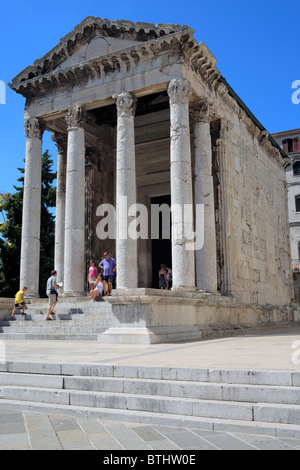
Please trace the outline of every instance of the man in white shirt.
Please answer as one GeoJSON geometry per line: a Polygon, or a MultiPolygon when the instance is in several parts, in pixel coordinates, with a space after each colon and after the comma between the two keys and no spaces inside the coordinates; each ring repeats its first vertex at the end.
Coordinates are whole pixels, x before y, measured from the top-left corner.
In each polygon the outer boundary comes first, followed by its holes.
{"type": "Polygon", "coordinates": [[[51,320],[53,319],[49,316],[55,314],[53,310],[54,310],[54,308],[57,303],[57,294],[56,289],[60,288],[59,287],[59,286],[56,282],[57,271],[53,270],[52,272],[51,270],[51,276],[47,281],[46,293],[49,299],[49,307],[48,307],[46,320],[51,320]]]}

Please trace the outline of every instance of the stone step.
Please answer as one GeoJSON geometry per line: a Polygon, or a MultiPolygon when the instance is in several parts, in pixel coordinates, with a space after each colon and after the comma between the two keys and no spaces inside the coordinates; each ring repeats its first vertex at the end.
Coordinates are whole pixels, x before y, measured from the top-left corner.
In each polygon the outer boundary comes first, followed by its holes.
{"type": "Polygon", "coordinates": [[[300,425],[289,425],[281,423],[275,423],[214,418],[205,418],[172,414],[173,415],[141,411],[88,407],[82,407],[47,403],[29,402],[2,399],[0,402],[0,409],[9,410],[20,410],[24,411],[28,410],[37,412],[52,413],[94,419],[112,420],[126,422],[134,422],[144,424],[148,424],[190,428],[215,431],[235,432],[267,435],[280,438],[300,438],[300,425]]]}
{"type": "Polygon", "coordinates": [[[43,332],[33,332],[29,333],[27,332],[23,332],[1,333],[0,337],[2,341],[3,340],[29,340],[52,341],[70,340],[77,341],[97,341],[98,336],[102,329],[99,329],[97,333],[73,332],[64,332],[66,333],[59,332],[55,333],[47,332],[41,333],[43,332]]]}
{"type": "Polygon", "coordinates": [[[119,393],[71,390],[60,390],[47,388],[7,386],[2,386],[0,393],[2,399],[37,402],[68,405],[82,407],[90,407],[152,412],[167,414],[174,414],[186,416],[227,419],[290,424],[297,425],[300,421],[300,406],[294,405],[283,405],[260,403],[236,402],[230,402],[218,400],[203,400],[188,398],[166,397],[160,396],[140,395],[124,393],[119,393]]]}
{"type": "Polygon", "coordinates": [[[262,385],[294,387],[299,390],[300,384],[300,372],[293,371],[269,370],[258,370],[236,369],[214,368],[201,369],[192,367],[186,368],[181,367],[130,365],[100,363],[56,363],[23,361],[15,362],[8,361],[4,364],[0,363],[0,372],[31,374],[73,376],[96,377],[151,379],[196,382],[202,382],[226,384],[262,385]]]}
{"type": "Polygon", "coordinates": [[[104,321],[99,320],[91,322],[85,322],[76,320],[72,321],[48,321],[44,320],[37,322],[25,322],[21,325],[15,322],[11,322],[11,324],[4,326],[0,325],[0,333],[21,332],[37,332],[42,331],[46,332],[63,331],[75,331],[93,332],[102,331],[107,327],[104,321]]]}
{"type": "Polygon", "coordinates": [[[26,310],[26,315],[22,316],[20,311],[16,312],[14,321],[9,318],[0,320],[0,338],[3,340],[7,339],[16,340],[80,340],[97,341],[99,335],[108,329],[110,322],[110,318],[111,306],[107,301],[93,303],[85,302],[79,304],[74,308],[74,303],[63,303],[57,311],[53,321],[46,321],[46,316],[48,305],[45,303],[43,312],[41,309],[42,304],[36,303],[34,308],[31,307],[26,310]]]}
{"type": "Polygon", "coordinates": [[[300,406],[299,401],[300,373],[291,371],[276,371],[225,369],[208,369],[99,364],[67,364],[23,361],[0,364],[0,407],[7,407],[49,412],[55,408],[56,412],[97,417],[104,419],[118,419],[148,423],[179,425],[207,427],[238,430],[242,432],[263,433],[277,436],[300,437],[300,406]]]}
{"type": "Polygon", "coordinates": [[[219,400],[241,402],[283,404],[300,405],[300,398],[299,387],[250,385],[240,384],[229,384],[202,382],[192,383],[188,381],[144,379],[109,377],[67,376],[58,375],[26,374],[8,373],[2,372],[0,375],[0,387],[9,385],[15,386],[43,387],[70,390],[74,390],[104,392],[110,392],[160,396],[181,397],[203,400],[219,400]]]}
{"type": "MultiPolygon", "coordinates": [[[[78,315],[88,315],[103,313],[107,314],[111,313],[111,304],[104,300],[91,303],[89,298],[87,297],[85,301],[68,301],[58,302],[55,309],[56,313],[61,316],[65,315],[69,316],[78,315]]],[[[46,315],[48,307],[48,301],[42,302],[38,302],[29,303],[25,312],[27,316],[33,319],[37,316],[42,315],[46,315]]],[[[13,308],[13,304],[11,304],[6,314],[1,316],[1,320],[10,320],[11,312],[13,308]]],[[[15,314],[15,318],[21,317],[22,309],[17,309],[15,314]]]]}

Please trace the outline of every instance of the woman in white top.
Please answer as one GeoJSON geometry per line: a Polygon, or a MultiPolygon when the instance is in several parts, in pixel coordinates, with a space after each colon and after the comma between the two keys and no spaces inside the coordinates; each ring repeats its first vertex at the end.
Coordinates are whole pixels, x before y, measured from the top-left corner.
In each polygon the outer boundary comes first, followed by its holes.
{"type": "Polygon", "coordinates": [[[96,287],[90,292],[91,298],[91,302],[95,301],[96,297],[102,296],[103,288],[102,276],[100,274],[95,281],[95,285],[96,287]]]}

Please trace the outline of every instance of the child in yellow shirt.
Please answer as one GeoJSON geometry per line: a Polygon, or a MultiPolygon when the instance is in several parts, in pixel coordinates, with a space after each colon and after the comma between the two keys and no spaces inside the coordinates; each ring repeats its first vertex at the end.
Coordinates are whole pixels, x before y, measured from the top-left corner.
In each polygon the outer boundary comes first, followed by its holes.
{"type": "Polygon", "coordinates": [[[27,288],[25,285],[22,290],[18,291],[15,296],[15,304],[14,308],[12,312],[11,318],[12,320],[14,319],[14,315],[19,305],[21,305],[23,306],[22,311],[22,316],[25,315],[26,304],[24,300],[24,295],[27,290],[27,288]]]}

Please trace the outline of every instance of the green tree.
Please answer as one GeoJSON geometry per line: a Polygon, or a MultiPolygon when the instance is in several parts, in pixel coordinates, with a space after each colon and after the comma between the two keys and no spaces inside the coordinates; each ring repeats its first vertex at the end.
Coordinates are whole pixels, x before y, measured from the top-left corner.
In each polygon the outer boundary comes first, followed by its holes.
{"type": "MultiPolygon", "coordinates": [[[[0,233],[2,237],[0,240],[0,297],[13,297],[19,288],[20,258],[21,245],[22,215],[24,183],[24,176],[21,176],[18,180],[21,184],[14,187],[17,193],[11,194],[0,208],[5,212],[6,223],[0,227],[0,233]]],[[[40,258],[40,274],[39,291],[41,297],[46,297],[45,290],[46,281],[49,276],[49,272],[53,269],[55,225],[54,216],[48,209],[55,206],[55,198],[56,188],[52,186],[57,174],[52,171],[53,160],[47,149],[43,154],[42,159],[42,185],[41,208],[40,258]]],[[[25,169],[21,168],[17,169],[24,175],[25,169]]]]}

